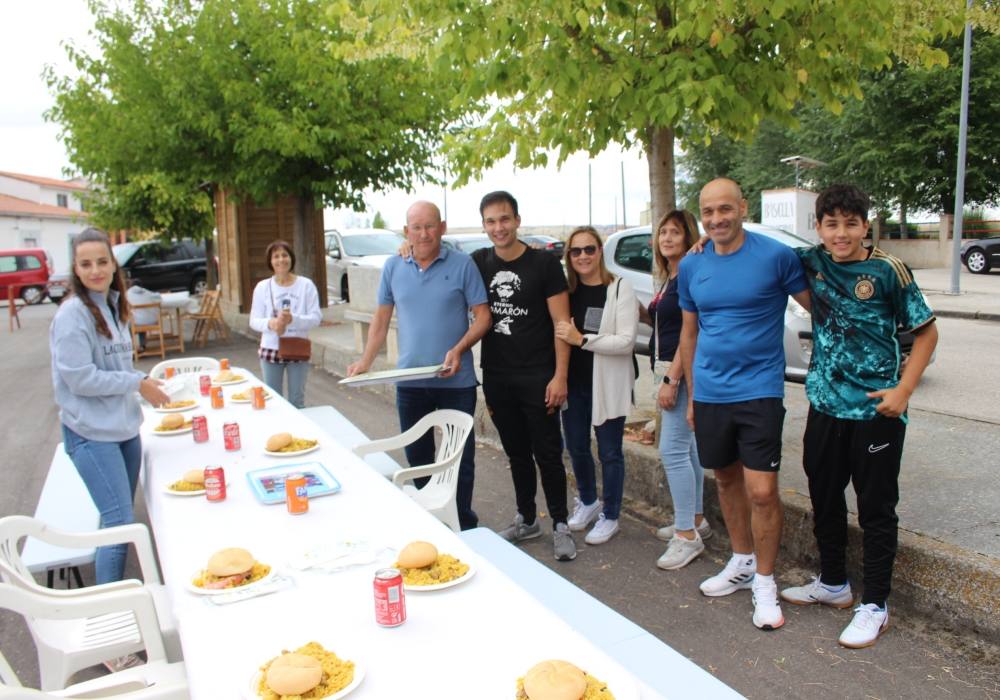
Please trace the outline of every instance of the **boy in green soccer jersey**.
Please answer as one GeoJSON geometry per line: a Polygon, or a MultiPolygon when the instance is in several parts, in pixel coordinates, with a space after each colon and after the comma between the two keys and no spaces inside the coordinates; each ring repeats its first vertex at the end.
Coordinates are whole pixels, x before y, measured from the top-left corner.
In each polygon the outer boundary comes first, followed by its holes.
{"type": "Polygon", "coordinates": [[[816,226],[822,245],[798,250],[810,284],[814,353],[805,385],[810,407],[804,439],[803,465],[808,479],[821,566],[820,575],[807,585],[782,590],[781,599],[794,604],[825,604],[844,609],[855,604],[846,572],[847,515],[845,488],[852,481],[857,497],[859,520],[863,533],[863,593],[853,619],[838,639],[841,645],[853,648],[870,647],[888,626],[887,603],[897,542],[898,477],[904,439],[907,404],[938,343],[935,319],[905,263],[877,248],[862,246],[868,230],[869,198],[855,186],[835,185],[820,193],[816,203],[816,226]],[[900,329],[912,331],[916,336],[908,362],[902,363],[898,334],[900,329]]]}

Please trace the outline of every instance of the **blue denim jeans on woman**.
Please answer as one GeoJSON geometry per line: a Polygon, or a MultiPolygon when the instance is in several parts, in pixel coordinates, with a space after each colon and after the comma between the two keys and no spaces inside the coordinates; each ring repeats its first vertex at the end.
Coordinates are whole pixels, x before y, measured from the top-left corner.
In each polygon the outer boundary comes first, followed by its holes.
{"type": "Polygon", "coordinates": [[[695,526],[695,515],[703,513],[703,490],[704,472],[698,456],[695,435],[688,426],[686,415],[688,401],[686,384],[682,382],[679,387],[675,407],[670,410],[662,410],[662,419],[659,449],[674,507],[675,519],[675,527],[679,530],[693,530],[695,526]]]}
{"type": "MultiPolygon", "coordinates": [[[[569,453],[578,488],[580,501],[589,506],[597,499],[596,480],[596,467],[591,448],[592,391],[590,387],[569,386],[567,408],[561,412],[566,448],[569,453]]],[[[592,427],[598,443],[598,455],[602,465],[603,485],[603,513],[607,519],[619,519],[624,483],[624,463],[623,444],[625,417],[621,416],[592,427]]]]}
{"type": "MultiPolygon", "coordinates": [[[[122,442],[102,442],[85,439],[64,425],[62,429],[65,451],[74,464],[89,492],[100,514],[100,528],[105,528],[132,523],[134,519],[133,510],[133,501],[142,460],[141,440],[138,436],[122,442]]],[[[96,552],[96,584],[123,580],[128,545],[123,544],[99,547],[96,552]]]]}
{"type": "Polygon", "coordinates": [[[305,407],[304,398],[306,381],[310,363],[306,361],[279,363],[270,362],[261,359],[260,363],[263,379],[267,385],[278,393],[284,395],[291,404],[297,408],[305,407]],[[283,374],[287,374],[287,394],[283,390],[283,374]]]}
{"type": "MultiPolygon", "coordinates": [[[[477,399],[477,390],[475,386],[460,388],[428,388],[397,386],[397,406],[401,430],[405,432],[427,414],[439,409],[455,409],[474,416],[477,399]]],[[[470,433],[465,444],[459,468],[456,496],[456,502],[461,530],[471,529],[478,526],[478,517],[472,507],[475,465],[475,438],[473,429],[470,433]]],[[[429,431],[421,438],[404,448],[409,466],[421,466],[435,463],[436,452],[433,432],[429,431]]],[[[418,488],[423,486],[428,480],[418,479],[413,481],[418,488]]]]}

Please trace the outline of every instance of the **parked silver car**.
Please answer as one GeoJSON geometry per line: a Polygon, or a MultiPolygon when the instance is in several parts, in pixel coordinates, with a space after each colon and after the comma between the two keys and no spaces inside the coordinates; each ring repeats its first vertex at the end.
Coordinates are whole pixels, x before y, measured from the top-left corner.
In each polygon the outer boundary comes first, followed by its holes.
{"type": "MultiPolygon", "coordinates": [[[[648,306],[654,293],[652,274],[653,258],[651,246],[651,226],[644,226],[624,230],[609,236],[604,246],[604,254],[606,265],[611,272],[631,281],[640,304],[648,306]]],[[[783,342],[786,361],[786,377],[803,380],[808,369],[812,349],[811,322],[810,314],[790,296],[785,312],[784,337],[783,342]]],[[[813,244],[799,237],[769,226],[751,223],[744,223],[745,230],[767,236],[794,248],[809,246],[813,244]]],[[[648,345],[652,329],[647,324],[640,324],[636,345],[637,352],[648,355],[648,345]]]]}
{"type": "Polygon", "coordinates": [[[350,266],[365,266],[381,269],[389,257],[396,255],[404,239],[401,235],[389,230],[368,228],[370,229],[330,229],[325,231],[326,262],[327,268],[327,285],[330,295],[339,297],[344,302],[349,301],[349,286],[347,270],[350,266]]]}

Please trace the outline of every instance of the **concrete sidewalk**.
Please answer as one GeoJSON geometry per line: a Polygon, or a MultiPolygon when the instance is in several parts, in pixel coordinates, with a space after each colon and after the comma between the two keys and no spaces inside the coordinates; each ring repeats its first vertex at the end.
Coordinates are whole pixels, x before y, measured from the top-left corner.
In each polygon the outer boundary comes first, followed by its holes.
{"type": "MultiPolygon", "coordinates": [[[[958,629],[971,629],[993,640],[1000,640],[1000,525],[994,516],[996,485],[992,467],[995,457],[967,444],[956,445],[953,422],[960,421],[913,409],[901,481],[899,553],[894,581],[893,602],[927,614],[943,610],[958,629]],[[942,465],[948,465],[948,479],[942,479],[942,465]]],[[[782,556],[785,561],[818,570],[807,484],[801,468],[801,442],[808,406],[801,384],[787,383],[781,494],[785,508],[785,530],[782,556]]],[[[651,523],[663,523],[672,509],[659,456],[655,447],[626,442],[626,507],[651,523]]],[[[357,358],[352,324],[343,320],[343,305],[327,308],[325,325],[313,331],[313,363],[336,375],[345,376],[347,366],[357,358]]],[[[640,357],[640,375],[635,388],[637,404],[628,422],[637,427],[656,415],[652,382],[646,358],[640,357]]],[[[851,514],[849,565],[852,578],[860,580],[861,540],[853,499],[849,497],[851,514]]],[[[480,399],[476,421],[477,438],[499,448],[499,439],[480,399]]],[[[711,473],[706,481],[705,513],[721,526],[721,515],[711,473]]],[[[394,399],[393,385],[376,385],[365,389],[394,399]]],[[[389,368],[382,354],[373,369],[389,368]]],[[[983,283],[1000,283],[1000,277],[983,283]]]]}
{"type": "Polygon", "coordinates": [[[951,284],[951,268],[930,268],[913,270],[914,278],[928,299],[937,316],[1000,321],[1000,270],[984,274],[972,274],[963,266],[960,270],[958,295],[950,294],[951,284]]]}

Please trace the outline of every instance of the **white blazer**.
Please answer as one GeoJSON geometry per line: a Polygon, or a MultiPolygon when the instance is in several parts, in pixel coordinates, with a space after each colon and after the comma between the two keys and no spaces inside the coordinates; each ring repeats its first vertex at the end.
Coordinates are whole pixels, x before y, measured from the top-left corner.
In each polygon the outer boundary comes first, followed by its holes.
{"type": "Polygon", "coordinates": [[[583,349],[594,353],[593,380],[592,425],[598,426],[610,419],[628,415],[633,404],[633,389],[635,378],[633,355],[638,323],[638,305],[633,288],[628,280],[617,278],[608,285],[607,296],[603,311],[598,334],[583,334],[586,339],[583,349]]]}

